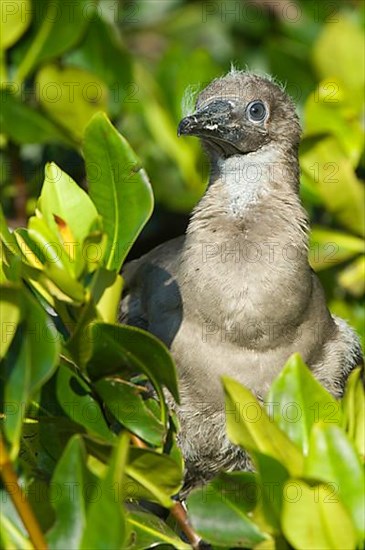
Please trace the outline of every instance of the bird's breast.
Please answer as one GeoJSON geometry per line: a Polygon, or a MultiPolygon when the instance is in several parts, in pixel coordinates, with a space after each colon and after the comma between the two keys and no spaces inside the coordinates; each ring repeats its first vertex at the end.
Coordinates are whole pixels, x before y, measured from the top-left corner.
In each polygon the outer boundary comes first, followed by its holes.
{"type": "Polygon", "coordinates": [[[225,243],[208,247],[204,242],[189,251],[189,263],[185,268],[184,284],[182,288],[182,300],[184,304],[184,314],[194,319],[202,325],[202,330],[221,331],[223,340],[238,343],[251,349],[257,346],[273,347],[284,331],[289,336],[295,337],[298,321],[310,294],[310,278],[306,277],[306,265],[299,275],[293,269],[293,265],[286,265],[279,261],[273,262],[269,248],[263,253],[263,247],[257,248],[254,256],[252,242],[242,243],[232,241],[229,246],[225,243]]]}

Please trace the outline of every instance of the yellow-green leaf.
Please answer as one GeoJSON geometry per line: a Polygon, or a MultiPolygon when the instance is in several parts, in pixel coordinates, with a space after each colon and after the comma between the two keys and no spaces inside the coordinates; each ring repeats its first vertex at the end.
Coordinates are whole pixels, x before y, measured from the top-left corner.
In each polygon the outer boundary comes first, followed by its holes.
{"type": "Polygon", "coordinates": [[[359,297],[363,296],[365,293],[365,254],[355,260],[348,266],[342,270],[338,277],[338,281],[342,287],[354,296],[359,297]]]}
{"type": "Polygon", "coordinates": [[[52,119],[59,123],[62,127],[67,128],[77,140],[81,140],[86,126],[93,115],[100,110],[106,111],[108,103],[108,90],[103,81],[91,73],[74,67],[60,67],[50,64],[41,68],[37,74],[36,79],[36,84],[42,92],[40,99],[42,105],[52,119]]]}
{"type": "Polygon", "coordinates": [[[0,49],[7,49],[17,42],[17,41],[24,33],[30,24],[32,17],[32,13],[30,0],[2,0],[1,6],[0,29],[0,49]]]}
{"type": "Polygon", "coordinates": [[[322,484],[311,486],[300,480],[292,479],[287,482],[284,488],[284,496],[282,520],[282,528],[285,536],[293,547],[299,550],[334,550],[355,549],[356,541],[355,529],[348,513],[340,501],[333,486],[322,484]]]}
{"type": "Polygon", "coordinates": [[[341,263],[358,254],[364,252],[365,248],[365,240],[350,234],[322,227],[314,226],[310,235],[310,244],[309,257],[312,268],[317,271],[329,268],[336,264],[341,263]]]}
{"type": "Polygon", "coordinates": [[[365,79],[364,66],[365,68],[364,47],[365,37],[364,32],[358,23],[342,12],[336,22],[330,21],[324,25],[323,29],[313,49],[313,60],[318,73],[323,78],[331,78],[336,77],[341,80],[350,91],[353,97],[353,101],[363,103],[363,90],[365,79]]]}
{"type": "Polygon", "coordinates": [[[234,380],[227,377],[222,377],[225,393],[226,413],[227,431],[229,439],[235,444],[250,451],[258,451],[263,454],[273,457],[283,464],[293,475],[300,475],[303,467],[303,458],[298,448],[274,422],[269,417],[266,412],[249,390],[234,380]]]}

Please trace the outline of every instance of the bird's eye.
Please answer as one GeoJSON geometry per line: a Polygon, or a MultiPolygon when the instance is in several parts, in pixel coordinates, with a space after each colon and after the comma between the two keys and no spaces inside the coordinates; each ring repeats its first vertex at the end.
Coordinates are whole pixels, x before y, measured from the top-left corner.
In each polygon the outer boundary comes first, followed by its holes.
{"type": "Polygon", "coordinates": [[[253,121],[254,122],[262,122],[265,118],[267,113],[265,105],[260,101],[253,101],[248,105],[247,110],[249,120],[253,121]]]}

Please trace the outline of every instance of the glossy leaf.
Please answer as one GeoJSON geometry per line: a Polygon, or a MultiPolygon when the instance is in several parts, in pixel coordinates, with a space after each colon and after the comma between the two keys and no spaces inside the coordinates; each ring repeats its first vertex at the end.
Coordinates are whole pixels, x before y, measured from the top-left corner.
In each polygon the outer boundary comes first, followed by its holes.
{"type": "Polygon", "coordinates": [[[308,457],[306,458],[304,472],[306,477],[317,479],[331,483],[336,490],[336,495],[350,514],[357,531],[359,543],[365,538],[365,479],[363,467],[355,450],[342,430],[337,426],[318,424],[312,428],[308,457]]]}
{"type": "Polygon", "coordinates": [[[56,515],[56,519],[55,523],[47,536],[48,543],[56,550],[63,550],[66,548],[79,548],[86,521],[86,506],[85,497],[90,491],[89,487],[95,485],[95,481],[92,478],[86,467],[86,461],[87,457],[85,447],[81,437],[76,435],[69,440],[62,456],[57,464],[52,480],[51,487],[51,499],[56,515]]]}
{"type": "MultiPolygon", "coordinates": [[[[56,235],[60,233],[60,228],[56,221],[55,216],[67,222],[69,230],[69,238],[66,236],[62,237],[61,242],[68,242],[74,237],[76,248],[80,248],[83,241],[89,234],[92,227],[98,220],[98,213],[93,203],[85,191],[78,186],[71,177],[64,172],[54,163],[47,163],[45,170],[45,178],[37,205],[38,210],[41,212],[48,226],[56,235]]],[[[69,242],[71,248],[73,242],[69,242]]]]}
{"type": "Polygon", "coordinates": [[[60,404],[67,415],[75,422],[79,423],[89,434],[98,439],[103,443],[112,443],[116,438],[107,425],[103,412],[99,404],[94,398],[92,394],[91,389],[81,377],[69,367],[61,364],[57,376],[57,397],[60,404]]]}
{"type": "Polygon", "coordinates": [[[283,489],[285,484],[289,478],[289,474],[286,468],[279,462],[271,457],[255,452],[254,457],[260,481],[260,507],[262,508],[263,514],[267,523],[274,532],[280,533],[281,529],[280,526],[283,502],[283,489]]]}
{"type": "Polygon", "coordinates": [[[225,547],[250,548],[267,538],[246,514],[255,507],[260,491],[253,473],[239,473],[222,474],[206,486],[192,492],[187,501],[189,516],[193,526],[201,537],[209,543],[225,547]]]}
{"type": "Polygon", "coordinates": [[[178,399],[177,378],[174,364],[166,347],[153,335],[135,327],[102,323],[95,323],[90,326],[87,340],[88,356],[85,360],[89,375],[94,379],[101,378],[113,374],[133,374],[142,372],[148,376],[157,389],[160,385],[164,385],[172,394],[177,401],[178,399]]]}
{"type": "Polygon", "coordinates": [[[276,424],[272,422],[267,414],[249,390],[237,382],[227,377],[223,377],[223,382],[225,394],[227,430],[228,436],[232,443],[239,445],[243,448],[253,452],[257,451],[263,454],[270,456],[280,462],[293,474],[300,474],[303,466],[303,459],[298,448],[276,424]]]}
{"type": "Polygon", "coordinates": [[[1,318],[0,327],[1,331],[0,335],[1,341],[0,360],[5,356],[10,345],[15,335],[19,323],[22,317],[22,308],[20,288],[18,285],[9,285],[5,286],[1,286],[0,297],[0,320],[1,318]]]}
{"type": "Polygon", "coordinates": [[[127,520],[131,533],[131,543],[128,547],[128,550],[143,550],[154,547],[157,545],[168,545],[178,550],[189,550],[191,546],[183,542],[176,534],[173,530],[168,527],[164,521],[153,514],[141,511],[135,511],[128,514],[127,520]]]}
{"type": "Polygon", "coordinates": [[[84,152],[89,185],[90,195],[104,221],[104,229],[108,236],[107,250],[104,258],[105,266],[109,269],[119,271],[122,264],[130,248],[152,213],[153,205],[153,194],[148,178],[137,157],[123,136],[121,136],[102,113],[95,115],[85,131],[84,152]]]}
{"type": "Polygon", "coordinates": [[[6,437],[12,444],[12,457],[16,456],[19,450],[19,441],[23,420],[30,400],[41,387],[51,376],[55,370],[60,352],[60,341],[53,324],[42,307],[27,292],[22,292],[18,298],[22,300],[24,315],[24,322],[19,326],[3,367],[5,371],[3,375],[6,381],[4,396],[4,403],[7,410],[4,420],[4,428],[6,437]]]}
{"type": "Polygon", "coordinates": [[[128,453],[129,439],[128,434],[124,433],[119,439],[113,451],[109,465],[103,478],[98,485],[98,492],[90,503],[87,512],[87,521],[80,547],[83,550],[100,549],[100,548],[113,550],[125,547],[126,537],[126,522],[122,499],[116,498],[116,494],[121,495],[123,491],[123,479],[128,453]]]}
{"type": "Polygon", "coordinates": [[[96,390],[108,408],[120,423],[143,440],[155,446],[161,446],[163,442],[165,431],[164,426],[146,406],[142,398],[138,386],[117,379],[105,378],[93,384],[96,390]]]}
{"type": "Polygon", "coordinates": [[[47,248],[47,255],[53,251],[48,246],[50,241],[45,240],[37,233],[31,232],[32,237],[27,229],[17,228],[14,233],[21,252],[21,256],[17,256],[21,261],[21,275],[36,291],[44,300],[54,308],[55,306],[55,299],[68,303],[72,303],[76,297],[76,302],[81,302],[84,298],[84,293],[83,288],[66,273],[64,269],[59,272],[53,263],[51,270],[41,263],[47,259],[42,253],[42,248],[45,244],[47,248]],[[64,277],[66,277],[67,284],[72,286],[68,288],[69,294],[65,293],[57,285],[56,281],[64,287],[64,277]],[[61,282],[63,279],[63,286],[61,282]]]}
{"type": "Polygon", "coordinates": [[[318,550],[342,550],[346,548],[352,549],[356,547],[356,538],[354,527],[348,514],[331,487],[321,484],[312,487],[300,480],[289,480],[285,486],[284,491],[285,495],[282,522],[283,532],[290,543],[295,549],[318,550]]]}
{"type": "Polygon", "coordinates": [[[107,285],[102,294],[100,298],[97,302],[97,309],[103,321],[109,323],[115,323],[117,320],[120,306],[120,302],[123,285],[123,279],[121,275],[117,274],[116,273],[115,280],[111,285],[107,285]]]}
{"type": "Polygon", "coordinates": [[[320,421],[330,424],[341,424],[341,406],[323,387],[313,376],[298,354],[294,354],[288,361],[281,372],[272,384],[266,400],[266,407],[278,427],[286,433],[288,437],[302,449],[303,453],[307,455],[309,438],[313,424],[320,421]]]}
{"type": "MultiPolygon", "coordinates": [[[[52,233],[42,218],[32,217],[29,221],[29,230],[23,230],[22,235],[34,242],[35,246],[41,253],[45,261],[44,266],[44,272],[55,284],[58,288],[76,302],[83,302],[85,298],[85,291],[82,285],[76,279],[73,275],[71,263],[69,258],[62,246],[58,241],[57,236],[52,233]]],[[[28,239],[27,244],[30,244],[28,239]]]]}
{"type": "Polygon", "coordinates": [[[127,478],[125,489],[127,496],[132,499],[140,499],[151,500],[158,503],[167,508],[171,508],[174,504],[172,497],[177,494],[181,487],[182,483],[182,472],[176,462],[167,455],[161,454],[148,449],[131,448],[127,465],[125,470],[127,478]]]}

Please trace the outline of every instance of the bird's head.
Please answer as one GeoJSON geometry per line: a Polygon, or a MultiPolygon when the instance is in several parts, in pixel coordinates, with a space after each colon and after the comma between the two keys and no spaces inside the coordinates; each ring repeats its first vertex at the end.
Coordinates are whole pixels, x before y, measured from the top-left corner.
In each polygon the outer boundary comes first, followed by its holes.
{"type": "Polygon", "coordinates": [[[264,77],[242,71],[231,71],[227,75],[212,82],[199,94],[196,104],[196,109],[194,113],[182,119],[178,128],[178,135],[191,135],[200,137],[207,151],[213,155],[226,157],[258,151],[263,147],[271,143],[275,143],[286,149],[296,150],[300,140],[300,126],[293,102],[279,85],[264,77]]]}

